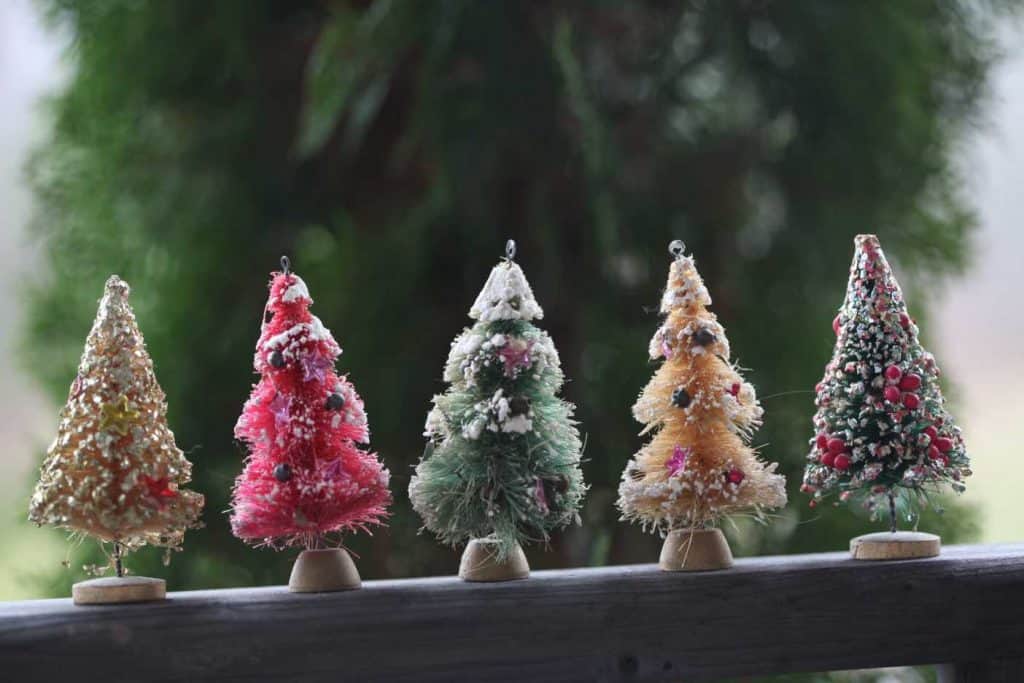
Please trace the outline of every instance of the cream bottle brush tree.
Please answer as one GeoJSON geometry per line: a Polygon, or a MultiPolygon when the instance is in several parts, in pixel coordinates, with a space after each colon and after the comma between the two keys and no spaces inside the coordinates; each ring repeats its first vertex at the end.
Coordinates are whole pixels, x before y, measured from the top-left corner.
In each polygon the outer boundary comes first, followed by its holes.
{"type": "MultiPolygon", "coordinates": [[[[128,300],[129,286],[115,274],[109,278],[74,381],[61,414],[58,435],[49,448],[30,505],[30,521],[59,527],[112,544],[112,562],[118,578],[124,578],[123,553],[149,544],[178,550],[186,530],[198,527],[204,500],[202,495],[182,488],[190,481],[191,465],[177,445],[166,420],[167,404],[128,300]]],[[[95,581],[76,584],[73,591],[77,602],[113,602],[160,598],[164,593],[164,581],[156,579],[136,579],[128,581],[95,581]]]]}
{"type": "Polygon", "coordinates": [[[684,255],[684,246],[678,239],[669,246],[674,258],[659,310],[667,317],[648,345],[651,360],[664,360],[633,406],[634,417],[645,426],[641,433],[654,435],[627,464],[619,489],[618,505],[624,520],[640,523],[645,528],[669,534],[660,559],[663,570],[712,569],[731,565],[731,554],[723,536],[714,526],[726,515],[751,512],[760,518],[764,511],[786,505],[785,479],[775,472],[777,465],[764,463],[748,443],[755,429],[760,426],[763,412],[752,385],[744,380],[730,358],[729,342],[715,315],[707,310],[712,301],[691,257],[684,255]]]}

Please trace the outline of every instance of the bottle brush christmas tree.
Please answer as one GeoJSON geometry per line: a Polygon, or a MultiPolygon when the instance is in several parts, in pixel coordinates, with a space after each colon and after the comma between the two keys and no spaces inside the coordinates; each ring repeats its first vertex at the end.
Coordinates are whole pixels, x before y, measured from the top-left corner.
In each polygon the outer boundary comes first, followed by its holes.
{"type": "Polygon", "coordinates": [[[389,474],[375,454],[359,448],[370,441],[367,420],[362,401],[348,380],[335,374],[335,361],[342,351],[320,320],[308,311],[313,301],[303,280],[289,270],[286,257],[282,259],[283,272],[274,273],[254,359],[255,370],[261,375],[235,427],[235,436],[249,447],[250,454],[233,492],[231,522],[234,535],[250,543],[278,547],[297,545],[305,547],[292,572],[290,587],[295,592],[338,590],[358,587],[361,581],[349,555],[333,539],[345,532],[364,530],[383,521],[390,501],[389,474]]]}
{"type": "Polygon", "coordinates": [[[553,531],[579,520],[578,511],[585,489],[580,468],[581,444],[573,417],[573,406],[555,395],[564,382],[558,355],[550,337],[532,323],[544,316],[520,267],[514,261],[514,242],[509,242],[506,259],[495,267],[468,315],[478,321],[455,339],[443,374],[450,387],[446,393],[435,397],[426,424],[427,448],[409,485],[410,500],[426,526],[445,543],[456,544],[469,540],[459,573],[466,580],[499,580],[525,577],[529,571],[520,545],[533,542],[547,543],[553,531]]]}
{"type": "Polygon", "coordinates": [[[49,448],[30,506],[30,521],[55,526],[112,544],[112,560],[117,578],[86,581],[73,585],[75,603],[126,602],[160,599],[166,594],[163,579],[125,576],[123,554],[149,544],[178,550],[186,530],[198,527],[204,501],[203,495],[181,488],[190,481],[191,465],[177,446],[166,419],[167,405],[128,300],[129,286],[116,275],[109,277],[66,404],[61,412],[57,438],[49,448]]]}
{"type": "Polygon", "coordinates": [[[890,532],[854,538],[851,547],[855,557],[870,559],[938,555],[939,537],[929,534],[897,534],[897,508],[905,506],[912,511],[948,482],[956,492],[964,491],[963,479],[970,474],[969,461],[961,432],[944,406],[937,363],[918,341],[918,328],[908,313],[901,291],[875,235],[857,235],[855,250],[845,299],[832,325],[837,338],[833,355],[816,390],[814,428],[802,489],[812,496],[811,506],[835,493],[842,502],[854,497],[865,505],[875,518],[889,516],[890,532]]]}
{"type": "Polygon", "coordinates": [[[712,301],[691,257],[685,255],[681,241],[669,246],[674,257],[660,309],[667,317],[650,342],[649,358],[664,360],[633,406],[634,417],[646,426],[640,434],[655,434],[627,465],[619,489],[618,506],[625,520],[639,522],[643,527],[668,534],[661,555],[661,568],[669,571],[710,569],[731,566],[732,557],[724,537],[715,525],[725,515],[747,513],[762,519],[764,511],[786,505],[785,478],[775,473],[776,465],[763,463],[748,443],[763,414],[752,385],[742,379],[737,367],[730,362],[730,348],[722,326],[707,308],[712,301]]]}

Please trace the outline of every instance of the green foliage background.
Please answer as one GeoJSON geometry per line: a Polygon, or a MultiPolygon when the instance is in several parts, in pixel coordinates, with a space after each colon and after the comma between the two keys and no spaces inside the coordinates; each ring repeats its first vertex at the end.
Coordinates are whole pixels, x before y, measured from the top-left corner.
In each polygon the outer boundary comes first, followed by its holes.
{"type": "MultiPolygon", "coordinates": [[[[757,438],[790,478],[792,504],[770,527],[741,529],[733,544],[741,554],[836,549],[871,524],[852,510],[810,510],[796,489],[813,407],[810,392],[832,350],[831,318],[842,299],[854,233],[879,232],[927,337],[925,314],[935,280],[965,266],[972,216],[962,200],[953,162],[963,130],[975,123],[993,57],[993,25],[1011,3],[908,2],[619,2],[155,0],[42,0],[51,19],[71,30],[74,78],[52,101],[56,127],[29,167],[40,207],[33,233],[42,241],[52,276],[32,284],[25,361],[58,401],[65,397],[106,276],[115,271],[132,283],[136,313],[169,400],[171,427],[195,464],[195,488],[207,495],[206,528],[188,535],[184,552],[167,568],[145,550],[129,562],[135,571],[164,574],[174,590],[284,582],[292,554],[252,549],[231,537],[224,511],[243,457],[230,432],[253,380],[251,364],[268,274],[285,252],[310,286],[318,314],[346,350],[340,362],[366,401],[374,443],[394,474],[394,516],[389,530],[352,540],[364,578],[454,572],[458,557],[423,534],[405,496],[411,467],[423,449],[422,426],[452,338],[467,324],[466,312],[509,236],[514,238],[569,378],[563,395],[575,403],[587,443],[585,525],[557,538],[551,552],[531,552],[534,567],[651,561],[660,541],[617,523],[613,495],[624,463],[640,444],[628,407],[653,370],[645,353],[667,267],[669,239],[682,238],[697,258],[735,352],[763,398],[768,420],[757,438]]],[[[970,537],[973,517],[961,508],[925,523],[950,541],[970,537]]],[[[50,590],[63,595],[78,574],[53,568],[50,590]]],[[[88,543],[76,552],[74,566],[97,554],[88,543]]]]}

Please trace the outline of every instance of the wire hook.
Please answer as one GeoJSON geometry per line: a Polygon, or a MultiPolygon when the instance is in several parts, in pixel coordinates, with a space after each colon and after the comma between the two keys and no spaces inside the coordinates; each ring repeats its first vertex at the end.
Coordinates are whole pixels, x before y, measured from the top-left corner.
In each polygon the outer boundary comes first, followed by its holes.
{"type": "Polygon", "coordinates": [[[511,262],[514,261],[516,253],[516,243],[514,239],[509,239],[506,243],[506,256],[507,260],[511,262]]]}
{"type": "Polygon", "coordinates": [[[676,259],[680,259],[684,256],[685,248],[685,243],[681,240],[677,239],[672,241],[669,245],[669,251],[676,259]]]}
{"type": "Polygon", "coordinates": [[[290,260],[288,256],[284,255],[280,258],[281,269],[282,267],[283,274],[288,275],[290,272],[290,260]]]}

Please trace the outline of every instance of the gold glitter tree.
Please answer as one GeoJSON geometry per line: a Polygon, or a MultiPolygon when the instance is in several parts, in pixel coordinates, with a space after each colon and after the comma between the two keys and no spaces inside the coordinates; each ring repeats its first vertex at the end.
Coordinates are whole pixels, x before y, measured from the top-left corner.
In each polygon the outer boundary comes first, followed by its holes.
{"type": "Polygon", "coordinates": [[[30,521],[55,526],[112,543],[114,564],[118,577],[123,576],[122,553],[148,544],[176,550],[188,529],[197,527],[204,500],[201,494],[180,488],[190,480],[191,464],[177,446],[166,420],[166,402],[128,300],[129,286],[114,274],[108,280],[61,418],[57,437],[48,450],[30,506],[30,521]]]}

